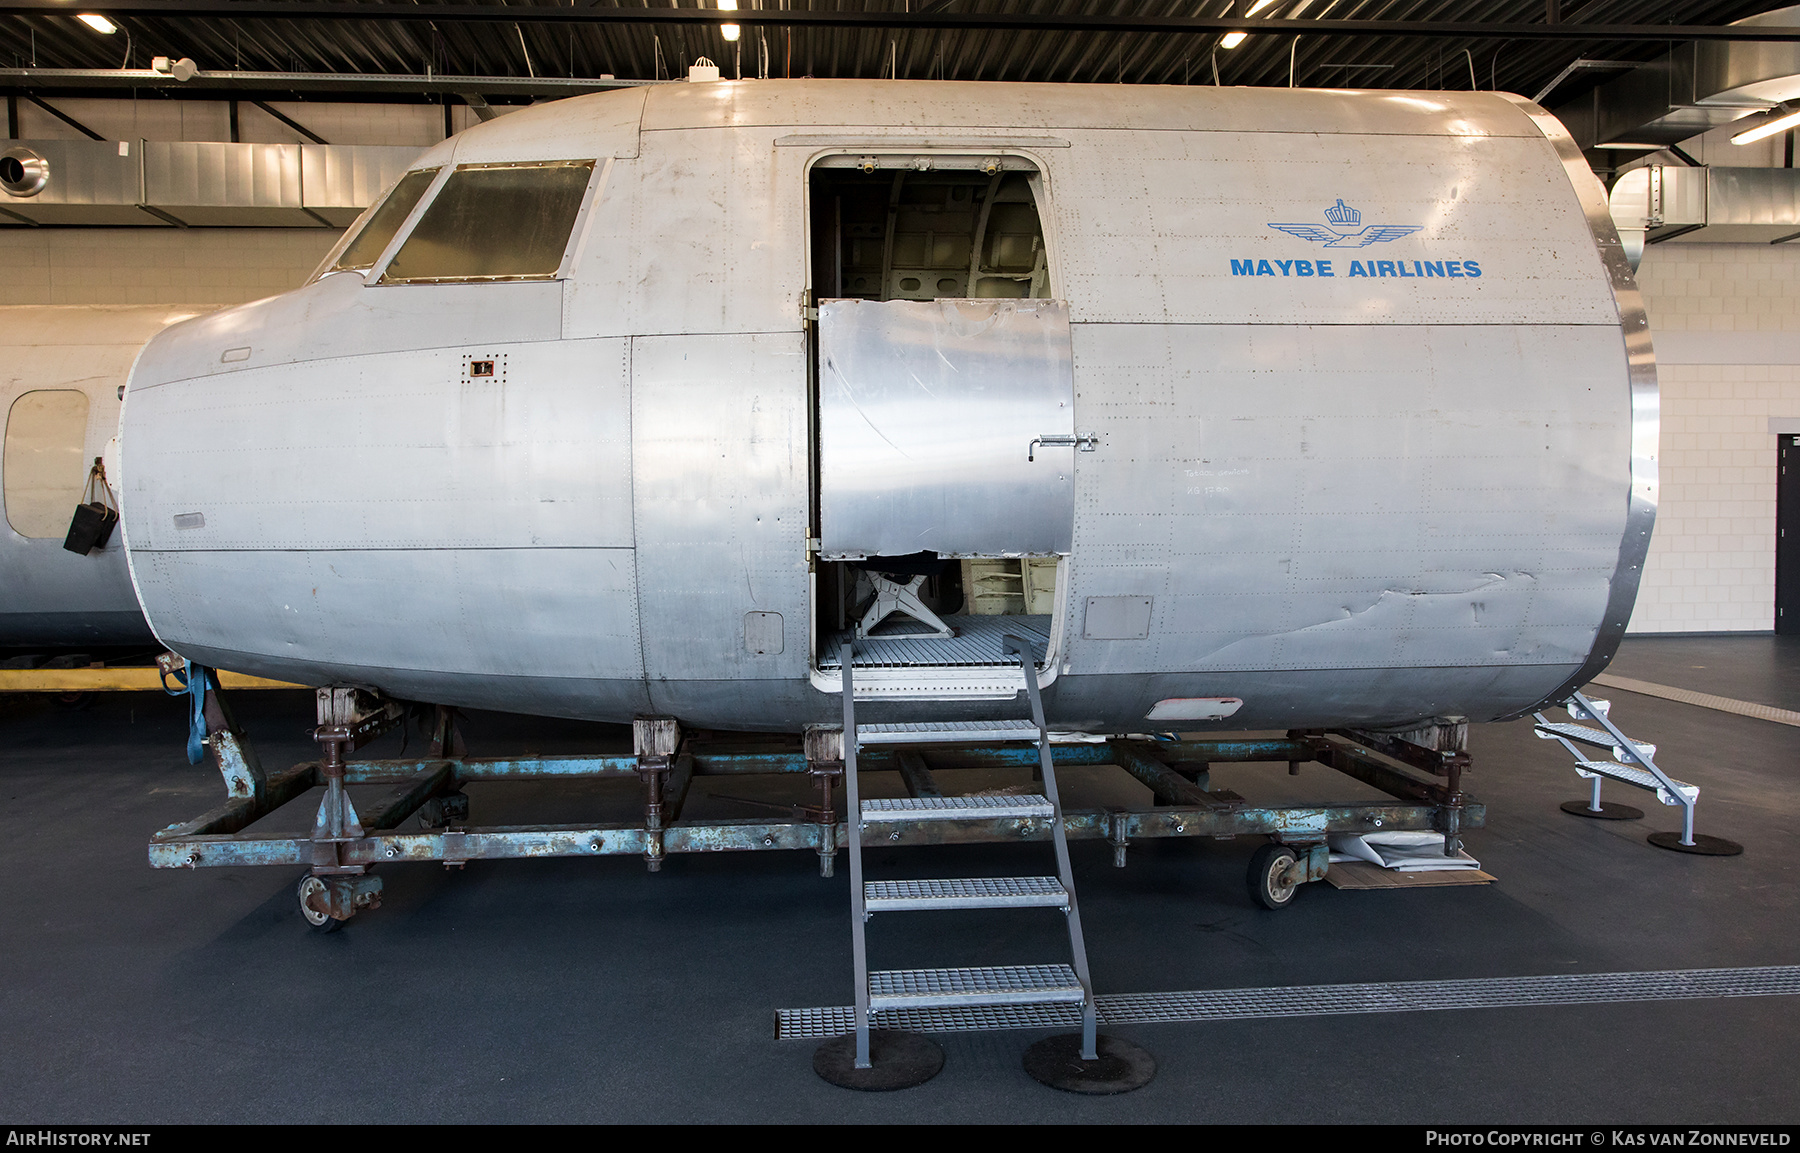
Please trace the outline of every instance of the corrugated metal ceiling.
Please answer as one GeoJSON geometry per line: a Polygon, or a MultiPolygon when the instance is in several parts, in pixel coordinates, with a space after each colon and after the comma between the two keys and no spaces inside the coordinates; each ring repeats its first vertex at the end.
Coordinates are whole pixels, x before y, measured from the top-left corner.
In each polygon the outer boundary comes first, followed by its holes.
{"type": "MultiPolygon", "coordinates": [[[[1232,85],[1287,85],[1307,86],[1436,89],[1495,88],[1532,95],[1578,57],[1645,61],[1667,50],[1662,42],[1317,35],[1255,34],[1234,50],[1219,50],[1219,35],[1142,32],[800,28],[745,28],[741,41],[728,45],[714,27],[535,22],[506,23],[422,22],[355,17],[354,8],[392,9],[388,0],[353,0],[333,19],[247,19],[212,16],[118,16],[121,35],[100,36],[66,15],[0,15],[0,66],[60,68],[146,67],[153,56],[192,57],[202,69],[373,74],[654,78],[681,77],[692,60],[704,55],[723,65],[726,75],[803,76],[932,78],[1103,83],[1213,83],[1232,85]]],[[[1107,16],[1228,16],[1243,11],[1240,0],[771,0],[768,6],[882,12],[946,11],[1107,16]]],[[[1429,22],[1541,23],[1547,15],[1544,0],[1281,0],[1257,12],[1263,18],[1403,20],[1429,22]]],[[[1775,7],[1764,3],[1594,0],[1561,5],[1564,24],[1722,24],[1775,7]]],[[[1548,102],[1560,102],[1606,78],[1606,73],[1581,72],[1569,77],[1548,102]]]]}

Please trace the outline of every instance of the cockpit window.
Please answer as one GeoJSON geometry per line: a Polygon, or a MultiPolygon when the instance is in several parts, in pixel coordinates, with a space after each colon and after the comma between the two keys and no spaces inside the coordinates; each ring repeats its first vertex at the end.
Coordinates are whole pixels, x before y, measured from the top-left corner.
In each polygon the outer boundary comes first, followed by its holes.
{"type": "Polygon", "coordinates": [[[363,227],[344,249],[332,266],[332,271],[369,269],[384,250],[438,173],[438,167],[409,172],[399,181],[363,227]]]}
{"type": "Polygon", "coordinates": [[[553,278],[559,268],[594,165],[592,160],[459,166],[443,185],[384,272],[383,283],[540,279],[553,278]]]}

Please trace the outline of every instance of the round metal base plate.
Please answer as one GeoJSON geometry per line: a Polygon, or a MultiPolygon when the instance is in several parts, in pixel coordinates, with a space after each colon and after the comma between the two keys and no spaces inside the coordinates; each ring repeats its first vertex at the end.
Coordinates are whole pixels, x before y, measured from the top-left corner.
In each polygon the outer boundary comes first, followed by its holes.
{"type": "Polygon", "coordinates": [[[904,1031],[878,1030],[870,1033],[871,1069],[855,1068],[855,1035],[834,1038],[825,1042],[814,1052],[813,1068],[820,1077],[843,1088],[875,1092],[910,1088],[930,1080],[941,1071],[945,1058],[941,1047],[921,1035],[904,1031]]]}
{"type": "Polygon", "coordinates": [[[1690,845],[1681,843],[1680,834],[1675,832],[1657,832],[1646,837],[1649,843],[1660,848],[1697,855],[1720,856],[1733,856],[1743,854],[1743,845],[1721,838],[1699,834],[1694,835],[1694,843],[1690,845]]]}
{"type": "Polygon", "coordinates": [[[1627,805],[1603,801],[1599,811],[1588,808],[1588,800],[1571,800],[1563,803],[1560,807],[1564,812],[1593,819],[1616,820],[1634,820],[1643,818],[1645,814],[1643,810],[1627,805]]]}
{"type": "Polygon", "coordinates": [[[1155,1061],[1147,1051],[1119,1038],[1102,1035],[1096,1041],[1097,1060],[1085,1061],[1080,1058],[1080,1034],[1066,1034],[1043,1039],[1031,1045],[1024,1054],[1023,1063],[1025,1070],[1040,1083],[1064,1091],[1095,1095],[1121,1094],[1141,1088],[1152,1080],[1156,1071],[1155,1061]]]}

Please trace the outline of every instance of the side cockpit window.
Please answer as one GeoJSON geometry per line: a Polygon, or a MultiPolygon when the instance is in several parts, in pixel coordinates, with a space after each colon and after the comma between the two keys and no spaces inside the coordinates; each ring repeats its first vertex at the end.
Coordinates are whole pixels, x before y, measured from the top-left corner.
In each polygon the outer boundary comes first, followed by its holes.
{"type": "Polygon", "coordinates": [[[409,172],[401,178],[376,210],[371,214],[363,228],[351,239],[331,267],[331,271],[366,270],[371,267],[385,249],[439,172],[438,167],[409,172]]]}
{"type": "Polygon", "coordinates": [[[593,160],[459,165],[432,200],[383,273],[381,283],[455,282],[553,279],[560,268],[594,168],[593,160]]]}

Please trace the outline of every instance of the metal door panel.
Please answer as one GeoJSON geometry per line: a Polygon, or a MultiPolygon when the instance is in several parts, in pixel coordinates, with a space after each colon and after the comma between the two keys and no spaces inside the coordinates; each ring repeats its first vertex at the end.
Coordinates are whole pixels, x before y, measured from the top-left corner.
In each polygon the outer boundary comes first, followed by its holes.
{"type": "Polygon", "coordinates": [[[1073,513],[1073,396],[1071,339],[1067,304],[1050,300],[980,300],[888,301],[834,300],[821,304],[819,326],[819,402],[821,554],[829,560],[930,551],[947,556],[1065,555],[1070,551],[1073,513]],[[1042,446],[1043,438],[1062,438],[1063,445],[1042,446]]]}

